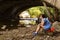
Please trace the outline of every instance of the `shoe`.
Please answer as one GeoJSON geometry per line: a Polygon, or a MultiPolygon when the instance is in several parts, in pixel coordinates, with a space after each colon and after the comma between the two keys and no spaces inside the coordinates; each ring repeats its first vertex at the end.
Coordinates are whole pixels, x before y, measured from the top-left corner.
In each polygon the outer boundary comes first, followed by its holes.
{"type": "Polygon", "coordinates": [[[38,33],[37,32],[33,32],[33,36],[36,36],[38,33]]]}

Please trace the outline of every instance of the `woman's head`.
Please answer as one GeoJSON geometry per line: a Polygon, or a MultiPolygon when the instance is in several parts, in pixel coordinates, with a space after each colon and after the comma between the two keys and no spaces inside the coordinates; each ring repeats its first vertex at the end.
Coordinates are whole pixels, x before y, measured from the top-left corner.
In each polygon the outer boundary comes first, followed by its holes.
{"type": "Polygon", "coordinates": [[[47,15],[45,14],[41,14],[40,13],[39,18],[47,18],[47,15]]]}

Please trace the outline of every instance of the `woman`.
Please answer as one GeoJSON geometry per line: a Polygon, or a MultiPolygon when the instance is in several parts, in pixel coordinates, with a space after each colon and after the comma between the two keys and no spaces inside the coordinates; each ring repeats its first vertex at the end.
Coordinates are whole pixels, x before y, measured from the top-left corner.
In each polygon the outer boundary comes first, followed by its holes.
{"type": "Polygon", "coordinates": [[[39,29],[41,30],[42,29],[47,30],[51,28],[51,24],[49,20],[45,14],[40,14],[39,17],[40,20],[41,18],[41,21],[38,25],[36,31],[32,34],[36,35],[38,33],[39,29]]]}

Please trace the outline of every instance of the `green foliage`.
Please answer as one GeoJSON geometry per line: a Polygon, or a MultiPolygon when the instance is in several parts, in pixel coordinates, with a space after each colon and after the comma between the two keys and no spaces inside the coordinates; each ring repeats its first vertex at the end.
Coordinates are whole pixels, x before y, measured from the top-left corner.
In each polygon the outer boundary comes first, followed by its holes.
{"type": "Polygon", "coordinates": [[[34,17],[32,18],[36,17],[41,14],[41,10],[40,12],[39,7],[33,7],[28,9],[29,11],[29,15],[30,13],[31,17],[34,17]]]}
{"type": "MultiPolygon", "coordinates": [[[[26,10],[29,12],[29,13],[31,17],[31,18],[35,18],[39,16],[41,14],[46,14],[47,17],[47,12],[45,7],[43,6],[35,6],[37,7],[33,7],[26,10]]],[[[54,8],[48,7],[48,9],[51,13],[52,16],[55,12],[54,8]]],[[[31,20],[30,24],[34,24],[32,25],[36,24],[36,21],[31,20]]],[[[53,18],[52,19],[53,21],[53,18]]]]}
{"type": "MultiPolygon", "coordinates": [[[[37,7],[33,7],[28,9],[29,13],[31,16],[32,17],[38,17],[41,13],[44,14],[44,12],[47,16],[47,12],[45,7],[43,6],[35,6],[37,7]]],[[[53,8],[49,7],[48,8],[51,13],[52,16],[55,12],[55,10],[53,8]]]]}
{"type": "MultiPolygon", "coordinates": [[[[33,7],[28,9],[29,13],[31,16],[31,17],[35,18],[33,17],[37,17],[41,14],[46,14],[47,18],[48,17],[46,9],[44,6],[35,6],[37,7],[33,7]]],[[[48,9],[50,12],[52,16],[54,15],[55,11],[54,8],[48,7],[48,9]]],[[[55,18],[53,16],[52,18],[51,20],[53,20],[55,18]]],[[[36,22],[32,22],[32,24],[34,23],[36,22]]]]}
{"type": "Polygon", "coordinates": [[[53,8],[49,7],[49,10],[52,16],[55,12],[55,10],[53,8]]]}

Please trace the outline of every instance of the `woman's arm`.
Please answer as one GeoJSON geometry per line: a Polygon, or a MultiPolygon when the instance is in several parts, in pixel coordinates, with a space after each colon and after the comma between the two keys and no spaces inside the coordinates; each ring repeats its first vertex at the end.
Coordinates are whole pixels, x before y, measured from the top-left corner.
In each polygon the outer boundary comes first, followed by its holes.
{"type": "Polygon", "coordinates": [[[40,26],[43,28],[44,26],[44,20],[42,19],[40,26]]]}

